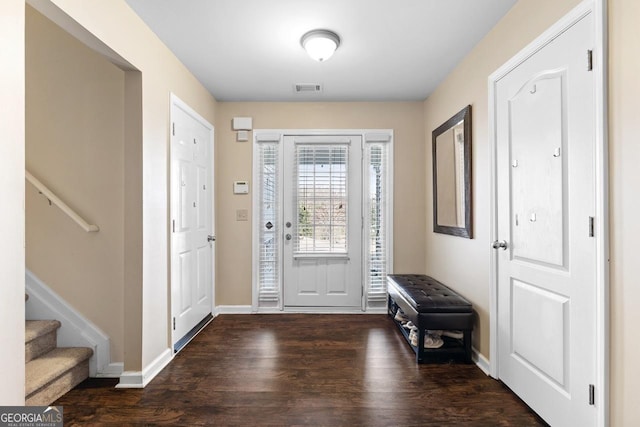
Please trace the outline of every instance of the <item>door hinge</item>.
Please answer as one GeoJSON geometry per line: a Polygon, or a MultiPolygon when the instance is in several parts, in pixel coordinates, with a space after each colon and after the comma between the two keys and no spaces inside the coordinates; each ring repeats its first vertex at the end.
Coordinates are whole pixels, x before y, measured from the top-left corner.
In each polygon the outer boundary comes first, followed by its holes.
{"type": "Polygon", "coordinates": [[[587,71],[592,71],[593,69],[593,50],[588,50],[587,53],[587,71]]]}
{"type": "Polygon", "coordinates": [[[172,232],[176,233],[175,232],[175,220],[172,220],[172,232]]]}
{"type": "Polygon", "coordinates": [[[175,136],[175,122],[173,122],[172,125],[172,135],[175,136]]]}
{"type": "Polygon", "coordinates": [[[177,318],[173,317],[173,330],[177,329],[176,328],[176,319],[177,318]]]}
{"type": "Polygon", "coordinates": [[[595,235],[595,218],[590,216],[589,219],[589,237],[594,237],[595,235]]]}
{"type": "Polygon", "coordinates": [[[589,405],[595,405],[595,386],[592,384],[590,384],[589,387],[589,405]]]}

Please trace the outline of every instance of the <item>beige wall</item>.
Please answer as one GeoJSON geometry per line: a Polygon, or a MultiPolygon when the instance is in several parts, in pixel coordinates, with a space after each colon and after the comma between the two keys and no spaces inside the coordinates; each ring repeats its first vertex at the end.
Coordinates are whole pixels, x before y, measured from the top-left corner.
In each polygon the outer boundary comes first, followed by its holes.
{"type": "MultiPolygon", "coordinates": [[[[479,327],[474,338],[482,354],[489,356],[488,314],[489,284],[489,218],[487,116],[487,76],[574,6],[578,0],[522,0],[448,77],[423,105],[407,104],[339,104],[223,103],[216,110],[217,224],[219,240],[217,255],[218,304],[250,304],[250,223],[235,222],[235,209],[251,209],[250,198],[231,195],[231,181],[251,177],[251,144],[235,142],[230,126],[231,116],[252,116],[257,128],[339,128],[375,127],[396,129],[395,271],[427,271],[458,288],[475,303],[479,313],[479,327]],[[473,105],[474,230],[476,239],[468,240],[431,233],[431,202],[430,150],[425,150],[432,130],[469,102],[473,105]],[[426,243],[405,244],[426,233],[426,243]],[[459,259],[465,259],[466,269],[459,269],[459,259]],[[426,175],[426,186],[420,183],[426,175]]],[[[168,51],[121,0],[94,0],[88,9],[84,0],[51,0],[56,5],[142,71],[143,96],[141,109],[144,116],[141,151],[144,205],[140,273],[143,277],[140,287],[141,301],[133,305],[140,318],[141,348],[132,348],[131,370],[146,366],[168,346],[167,261],[167,156],[169,91],[173,91],[213,124],[215,101],[168,51]]],[[[611,425],[619,426],[640,424],[640,406],[635,403],[635,379],[639,377],[638,348],[635,331],[640,294],[635,283],[640,273],[634,254],[638,233],[636,184],[640,178],[637,171],[638,145],[638,77],[640,70],[636,49],[640,13],[637,0],[610,0],[610,57],[611,281],[611,425]]],[[[23,0],[4,0],[0,5],[0,60],[12,66],[0,68],[0,90],[5,107],[0,127],[10,144],[0,144],[0,189],[4,207],[0,212],[3,239],[0,266],[3,281],[0,316],[4,326],[1,337],[6,346],[21,350],[3,358],[0,404],[15,404],[23,399],[22,286],[23,275],[22,236],[22,200],[23,94],[19,91],[23,80],[23,0]]],[[[126,324],[126,335],[138,326],[126,324]]]]}
{"type": "Polygon", "coordinates": [[[3,140],[0,144],[0,198],[2,205],[0,209],[0,297],[0,339],[5,350],[0,358],[0,377],[2,381],[0,388],[0,406],[24,405],[25,387],[24,331],[24,283],[25,279],[24,238],[24,135],[25,125],[24,72],[24,12],[25,6],[23,0],[5,0],[0,3],[0,74],[0,130],[3,140]]]}
{"type": "MultiPolygon", "coordinates": [[[[640,228],[636,213],[639,207],[636,187],[640,179],[637,165],[640,154],[640,146],[637,142],[640,127],[637,117],[640,108],[638,75],[640,71],[637,49],[640,4],[635,0],[608,0],[609,7],[610,163],[611,306],[611,426],[628,426],[640,424],[640,409],[633,386],[640,373],[637,362],[640,350],[635,331],[640,294],[635,282],[640,275],[640,266],[634,256],[640,228]]],[[[489,213],[488,100],[487,79],[489,75],[577,4],[578,0],[520,0],[491,32],[458,66],[425,102],[426,135],[467,103],[473,104],[473,194],[475,239],[470,241],[427,232],[426,245],[427,270],[447,283],[451,283],[472,300],[479,314],[479,327],[473,339],[483,355],[489,357],[489,213]],[[465,259],[466,267],[462,270],[454,260],[465,259]]],[[[427,200],[431,200],[431,175],[427,168],[427,200]]],[[[431,224],[432,208],[427,206],[427,224],[431,224]]],[[[426,165],[431,164],[431,152],[426,150],[426,165]]]]}
{"type": "Polygon", "coordinates": [[[424,270],[424,247],[422,238],[425,234],[423,160],[425,153],[423,118],[423,106],[421,102],[389,103],[236,103],[220,102],[216,114],[216,238],[216,305],[251,305],[251,294],[251,214],[248,222],[236,222],[236,209],[245,209],[251,211],[251,195],[232,195],[232,184],[234,180],[252,180],[252,142],[235,142],[235,133],[231,128],[231,121],[234,116],[252,116],[254,129],[353,129],[366,128],[393,129],[395,165],[394,199],[394,259],[396,272],[419,272],[424,270]]]}
{"type": "Polygon", "coordinates": [[[128,6],[123,0],[93,0],[89,8],[85,0],[44,0],[36,3],[38,9],[65,29],[87,33],[87,40],[95,39],[101,45],[133,65],[142,74],[125,76],[125,88],[141,86],[142,100],[136,100],[135,94],[125,94],[125,101],[134,114],[143,118],[141,131],[135,130],[135,124],[125,124],[126,151],[138,156],[143,164],[132,165],[125,162],[125,180],[132,178],[135,185],[136,174],[142,181],[142,187],[131,190],[127,183],[124,202],[136,200],[135,192],[140,191],[139,206],[125,207],[125,212],[131,211],[142,217],[138,220],[127,217],[124,249],[130,252],[125,258],[125,292],[124,311],[125,371],[139,371],[149,367],[154,360],[170,349],[168,269],[168,180],[169,108],[170,92],[174,93],[210,122],[214,123],[215,100],[208,92],[128,6]],[[132,235],[140,234],[140,239],[126,240],[132,235]],[[142,141],[136,141],[135,136],[138,131],[142,141]],[[131,263],[137,256],[142,261],[131,263]]]}
{"type": "Polygon", "coordinates": [[[638,164],[640,160],[640,123],[638,116],[640,109],[640,60],[638,54],[640,3],[636,0],[609,0],[609,86],[610,202],[610,255],[611,263],[610,278],[611,300],[610,308],[611,318],[611,426],[631,426],[640,425],[640,407],[637,396],[636,383],[640,376],[640,344],[636,327],[640,321],[640,287],[638,283],[640,276],[640,266],[637,247],[640,233],[638,186],[640,182],[640,174],[638,164]]]}
{"type": "MultiPolygon", "coordinates": [[[[485,357],[489,358],[489,294],[490,258],[489,246],[490,220],[488,116],[488,76],[566,13],[580,1],[576,0],[521,0],[450,74],[446,79],[425,102],[425,132],[430,142],[431,132],[468,104],[472,104],[472,198],[474,239],[470,240],[446,235],[433,233],[433,206],[428,202],[426,216],[427,229],[426,248],[426,268],[429,274],[452,286],[472,301],[479,316],[474,333],[474,345],[485,357]],[[460,269],[460,260],[465,260],[465,267],[460,269]]],[[[426,149],[426,200],[432,201],[431,151],[426,149]]]]}
{"type": "Polygon", "coordinates": [[[111,360],[123,361],[124,312],[123,307],[124,283],[123,275],[124,199],[124,72],[30,7],[27,7],[26,24],[26,168],[89,222],[100,226],[99,233],[87,233],[55,206],[49,206],[48,202],[31,184],[26,187],[26,267],[105,332],[111,339],[111,360]]]}

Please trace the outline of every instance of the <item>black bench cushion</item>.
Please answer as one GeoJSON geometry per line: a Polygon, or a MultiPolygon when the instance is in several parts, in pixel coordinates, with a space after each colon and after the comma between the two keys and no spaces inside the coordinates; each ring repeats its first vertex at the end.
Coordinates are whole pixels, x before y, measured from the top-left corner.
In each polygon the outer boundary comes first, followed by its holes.
{"type": "Polygon", "coordinates": [[[424,275],[400,274],[388,275],[388,280],[396,285],[395,288],[415,309],[419,313],[472,313],[472,304],[454,291],[431,277],[424,275]]]}

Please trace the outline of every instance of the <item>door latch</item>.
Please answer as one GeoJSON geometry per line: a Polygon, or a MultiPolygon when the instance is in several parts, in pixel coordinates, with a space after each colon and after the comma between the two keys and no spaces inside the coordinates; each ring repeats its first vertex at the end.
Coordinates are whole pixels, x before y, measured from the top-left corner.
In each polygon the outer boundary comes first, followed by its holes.
{"type": "Polygon", "coordinates": [[[504,240],[500,240],[502,241],[495,240],[492,245],[493,249],[500,249],[506,250],[508,245],[507,246],[507,242],[504,240]]]}
{"type": "Polygon", "coordinates": [[[212,235],[208,235],[207,237],[207,241],[210,242],[214,242],[216,239],[216,237],[212,235]]]}

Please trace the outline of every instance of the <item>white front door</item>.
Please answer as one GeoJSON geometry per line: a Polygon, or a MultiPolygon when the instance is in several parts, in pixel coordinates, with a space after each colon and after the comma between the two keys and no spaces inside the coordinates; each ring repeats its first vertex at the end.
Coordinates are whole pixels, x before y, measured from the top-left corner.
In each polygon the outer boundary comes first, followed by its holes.
{"type": "Polygon", "coordinates": [[[552,426],[588,426],[596,423],[596,409],[590,402],[591,387],[596,381],[596,240],[592,234],[595,211],[595,74],[588,69],[588,51],[594,47],[594,17],[589,13],[498,81],[495,87],[496,111],[496,141],[497,241],[493,244],[497,251],[498,377],[552,426]]]}
{"type": "Polygon", "coordinates": [[[171,107],[172,132],[171,141],[171,169],[170,178],[171,202],[171,294],[173,341],[174,346],[197,325],[212,312],[213,276],[213,243],[209,237],[213,235],[213,216],[212,211],[213,190],[212,179],[213,157],[213,128],[188,107],[174,98],[171,107]]]}
{"type": "Polygon", "coordinates": [[[362,137],[358,135],[345,136],[284,136],[283,223],[282,228],[284,236],[283,261],[284,307],[361,307],[362,299],[362,137]]]}

